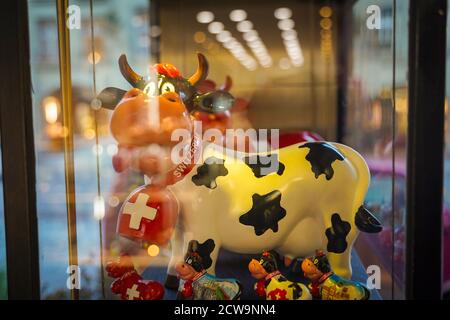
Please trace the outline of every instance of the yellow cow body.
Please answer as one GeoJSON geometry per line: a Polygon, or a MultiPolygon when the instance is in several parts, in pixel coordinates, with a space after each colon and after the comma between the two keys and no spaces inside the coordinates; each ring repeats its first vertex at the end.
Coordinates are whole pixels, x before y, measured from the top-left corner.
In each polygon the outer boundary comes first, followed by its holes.
{"type": "Polygon", "coordinates": [[[342,144],[332,143],[326,145],[336,149],[344,158],[330,163],[334,172],[329,180],[325,174],[316,175],[312,168],[312,163],[306,159],[311,150],[303,142],[267,153],[257,155],[264,156],[277,154],[279,162],[285,167],[281,174],[275,171],[259,178],[244,159],[256,155],[237,152],[212,144],[205,146],[202,151],[200,164],[196,165],[193,170],[180,181],[169,187],[179,201],[180,217],[172,242],[173,255],[169,267],[169,274],[175,275],[174,264],[181,260],[190,240],[194,239],[202,242],[208,239],[214,239],[215,248],[211,255],[213,263],[208,272],[213,273],[220,246],[237,253],[254,254],[273,249],[290,258],[308,256],[314,254],[315,250],[330,248],[330,239],[338,229],[332,226],[332,216],[338,214],[341,222],[348,226],[348,232],[343,239],[339,238],[338,246],[345,249],[341,252],[327,252],[333,269],[339,276],[351,277],[350,252],[358,231],[355,225],[355,214],[362,205],[370,180],[369,170],[362,156],[352,149],[342,144]],[[277,200],[274,205],[266,208],[260,208],[264,203],[258,202],[258,198],[271,199],[277,196],[284,215],[272,227],[263,231],[244,223],[242,216],[254,209],[262,218],[272,210],[276,210],[277,200]],[[222,159],[226,174],[217,176],[210,184],[200,185],[197,179],[206,160],[211,158],[222,159]],[[274,193],[274,196],[262,197],[274,193]]]}

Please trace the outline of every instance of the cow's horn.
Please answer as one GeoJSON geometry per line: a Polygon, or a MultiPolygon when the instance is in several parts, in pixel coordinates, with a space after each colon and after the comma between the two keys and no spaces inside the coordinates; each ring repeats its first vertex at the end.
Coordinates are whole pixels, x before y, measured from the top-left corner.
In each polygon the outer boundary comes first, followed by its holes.
{"type": "Polygon", "coordinates": [[[198,66],[196,71],[188,80],[190,84],[194,86],[201,82],[201,81],[205,80],[208,74],[208,63],[205,56],[201,53],[197,53],[198,59],[198,66]]]}
{"type": "Polygon", "coordinates": [[[134,87],[138,87],[139,82],[142,81],[143,77],[135,72],[129,65],[125,54],[122,54],[119,58],[119,67],[122,74],[127,81],[134,87]]]}
{"type": "Polygon", "coordinates": [[[231,88],[232,84],[232,80],[230,76],[227,75],[225,79],[225,83],[219,88],[222,90],[228,92],[231,88]]]}

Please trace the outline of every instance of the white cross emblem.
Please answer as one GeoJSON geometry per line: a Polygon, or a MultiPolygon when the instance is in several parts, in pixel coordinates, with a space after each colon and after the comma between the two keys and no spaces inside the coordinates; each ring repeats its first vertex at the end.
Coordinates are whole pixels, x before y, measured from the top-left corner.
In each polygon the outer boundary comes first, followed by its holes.
{"type": "Polygon", "coordinates": [[[132,287],[127,289],[127,296],[128,300],[134,300],[134,298],[138,298],[140,297],[140,293],[137,289],[137,284],[134,284],[132,287]]]}
{"type": "Polygon", "coordinates": [[[123,214],[129,214],[130,216],[129,228],[139,230],[142,218],[152,220],[156,217],[157,209],[147,206],[147,202],[149,198],[148,194],[143,193],[139,193],[135,203],[127,202],[123,210],[123,214]]]}

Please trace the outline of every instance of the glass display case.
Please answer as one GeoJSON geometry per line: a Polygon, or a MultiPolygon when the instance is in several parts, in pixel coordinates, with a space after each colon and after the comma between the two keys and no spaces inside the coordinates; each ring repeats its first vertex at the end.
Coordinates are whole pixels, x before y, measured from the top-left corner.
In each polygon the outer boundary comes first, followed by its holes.
{"type": "Polygon", "coordinates": [[[390,277],[383,277],[381,291],[384,297],[396,298],[404,298],[404,279],[406,251],[406,162],[408,62],[408,21],[409,1],[394,2],[390,1],[380,2],[381,13],[384,17],[381,23],[385,27],[377,32],[361,27],[367,18],[367,8],[372,4],[368,1],[359,1],[354,4],[352,12],[354,17],[351,37],[353,45],[349,50],[352,58],[348,79],[347,119],[344,140],[362,153],[370,168],[372,180],[366,199],[367,206],[377,214],[383,224],[383,231],[375,236],[362,233],[356,245],[363,259],[367,263],[379,265],[390,277]]]}
{"type": "MultiPolygon", "coordinates": [[[[27,0],[27,12],[32,100],[32,113],[38,246],[39,290],[40,299],[208,299],[303,299],[405,299],[407,293],[408,221],[408,198],[409,116],[410,54],[409,45],[410,1],[380,0],[335,1],[329,0],[238,1],[176,0],[95,0],[51,1],[27,0]],[[181,134],[174,140],[176,130],[185,130],[190,134],[184,145],[181,134]],[[333,283],[345,283],[342,290],[333,283]]],[[[448,291],[450,208],[448,163],[449,115],[446,101],[446,140],[443,217],[444,257],[443,289],[448,291]]],[[[0,201],[0,298],[6,298],[6,261],[2,201],[0,201]]]]}
{"type": "MultiPolygon", "coordinates": [[[[450,296],[450,224],[450,129],[450,117],[448,107],[448,103],[450,95],[448,84],[446,87],[445,114],[445,154],[444,177],[444,192],[443,215],[443,222],[444,228],[443,235],[444,257],[443,286],[444,295],[447,300],[450,296]]],[[[450,28],[447,28],[447,51],[446,80],[446,84],[450,83],[450,55],[448,55],[450,43],[450,28]]]]}

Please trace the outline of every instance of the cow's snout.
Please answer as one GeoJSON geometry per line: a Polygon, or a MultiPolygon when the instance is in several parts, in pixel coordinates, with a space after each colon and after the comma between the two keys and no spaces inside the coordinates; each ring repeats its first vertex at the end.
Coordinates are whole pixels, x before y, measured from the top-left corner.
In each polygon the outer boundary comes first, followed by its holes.
{"type": "Polygon", "coordinates": [[[180,141],[172,141],[172,133],[177,129],[185,129],[188,135],[191,131],[191,119],[184,104],[179,95],[175,92],[167,92],[156,97],[150,96],[138,89],[134,88],[127,92],[112,114],[110,128],[113,136],[119,144],[135,146],[148,146],[152,144],[156,144],[161,146],[168,145],[174,145],[180,141]]]}
{"type": "Polygon", "coordinates": [[[175,267],[179,277],[184,280],[190,280],[194,278],[197,273],[194,269],[194,268],[184,262],[178,262],[175,267]]]}
{"type": "Polygon", "coordinates": [[[181,100],[180,96],[177,93],[173,92],[168,92],[161,95],[161,96],[166,99],[170,102],[175,103],[182,103],[181,100]]]}
{"type": "Polygon", "coordinates": [[[178,262],[175,267],[177,271],[180,270],[184,270],[185,266],[185,263],[183,262],[178,262]]]}
{"type": "Polygon", "coordinates": [[[127,91],[123,97],[125,99],[134,98],[139,96],[140,95],[144,95],[144,93],[140,90],[136,88],[133,88],[128,91],[127,91]]]}
{"type": "Polygon", "coordinates": [[[261,264],[257,260],[253,259],[249,262],[248,268],[253,277],[257,279],[261,279],[265,277],[267,274],[267,273],[261,264]]]}
{"type": "Polygon", "coordinates": [[[302,261],[301,268],[303,272],[307,274],[308,273],[312,273],[316,271],[316,268],[311,260],[307,258],[302,261]]]}

